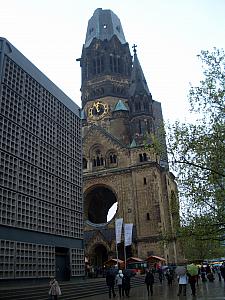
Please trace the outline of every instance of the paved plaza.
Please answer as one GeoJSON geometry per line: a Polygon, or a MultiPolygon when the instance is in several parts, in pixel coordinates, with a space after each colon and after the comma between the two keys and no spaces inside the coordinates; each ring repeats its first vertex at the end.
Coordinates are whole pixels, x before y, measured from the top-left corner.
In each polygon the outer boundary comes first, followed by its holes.
{"type": "MultiPolygon", "coordinates": [[[[213,283],[209,282],[199,282],[196,291],[196,297],[192,296],[191,293],[190,285],[187,286],[187,296],[177,296],[178,285],[174,283],[172,287],[168,287],[167,282],[164,281],[161,285],[158,283],[154,285],[154,296],[147,296],[146,286],[135,287],[131,289],[130,296],[129,298],[123,296],[121,299],[138,300],[143,300],[141,299],[150,300],[173,300],[180,299],[185,300],[183,299],[190,300],[225,300],[225,290],[223,281],[220,282],[216,279],[213,283]]],[[[108,294],[102,294],[104,295],[92,296],[94,297],[83,298],[83,300],[105,300],[109,299],[108,294]]],[[[111,299],[119,300],[118,292],[116,297],[111,299]]]]}

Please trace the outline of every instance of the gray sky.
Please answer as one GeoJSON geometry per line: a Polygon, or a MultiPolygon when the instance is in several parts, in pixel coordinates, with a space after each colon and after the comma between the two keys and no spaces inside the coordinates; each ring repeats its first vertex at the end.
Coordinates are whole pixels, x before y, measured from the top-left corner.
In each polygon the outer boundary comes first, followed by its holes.
{"type": "Polygon", "coordinates": [[[116,0],[112,1],[90,0],[0,0],[0,36],[6,38],[74,101],[80,106],[80,79],[81,71],[77,59],[81,56],[82,48],[85,38],[88,21],[96,8],[111,9],[120,18],[126,39],[130,46],[137,44],[137,53],[150,89],[154,99],[162,103],[164,119],[172,121],[178,118],[183,122],[187,116],[187,94],[189,87],[189,82],[195,83],[199,80],[201,72],[200,63],[196,57],[202,49],[210,51],[213,47],[224,48],[225,24],[225,0],[116,0]]]}

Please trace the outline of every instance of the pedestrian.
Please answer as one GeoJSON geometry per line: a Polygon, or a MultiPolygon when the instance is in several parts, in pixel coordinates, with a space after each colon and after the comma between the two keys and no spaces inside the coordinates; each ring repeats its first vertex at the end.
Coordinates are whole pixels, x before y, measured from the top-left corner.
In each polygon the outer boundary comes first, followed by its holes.
{"type": "Polygon", "coordinates": [[[115,273],[113,269],[111,267],[106,273],[106,283],[108,287],[109,297],[110,299],[112,294],[114,298],[116,297],[115,290],[114,292],[115,280],[115,273]]]}
{"type": "Polygon", "coordinates": [[[130,280],[131,276],[130,274],[125,271],[127,270],[125,270],[123,278],[123,281],[122,286],[124,287],[122,287],[124,291],[126,296],[129,297],[130,297],[130,288],[131,288],[130,284],[130,280]]]}
{"type": "Polygon", "coordinates": [[[159,280],[162,285],[163,276],[163,272],[161,267],[158,268],[159,280]]]}
{"type": "Polygon", "coordinates": [[[223,279],[224,279],[224,284],[225,282],[225,262],[223,262],[220,268],[220,272],[223,279]]]}
{"type": "Polygon", "coordinates": [[[119,291],[119,296],[121,296],[119,297],[124,296],[124,290],[122,286],[123,280],[124,274],[123,276],[122,270],[119,270],[118,274],[116,276],[116,283],[118,287],[119,291]]]}
{"type": "Polygon", "coordinates": [[[145,282],[147,289],[148,295],[149,297],[149,292],[151,292],[151,296],[153,295],[153,291],[154,277],[153,273],[151,272],[152,271],[147,269],[146,271],[145,282]]]}
{"type": "Polygon", "coordinates": [[[197,280],[196,279],[197,275],[189,275],[189,283],[192,291],[192,295],[195,296],[196,294],[196,284],[197,280]]]}
{"type": "Polygon", "coordinates": [[[200,270],[201,274],[201,278],[203,282],[207,281],[206,274],[206,270],[204,266],[203,265],[202,263],[200,270]]]}
{"type": "Polygon", "coordinates": [[[59,295],[60,297],[61,293],[62,295],[60,287],[57,280],[53,277],[50,278],[49,287],[50,285],[49,295],[51,300],[57,300],[58,298],[59,295]]]}
{"type": "Polygon", "coordinates": [[[182,274],[178,276],[178,280],[179,286],[178,296],[180,296],[183,290],[183,296],[186,296],[186,287],[188,282],[188,278],[186,273],[184,274],[182,274]]]}
{"type": "Polygon", "coordinates": [[[169,270],[169,268],[166,272],[165,276],[167,280],[169,286],[172,286],[173,277],[172,270],[169,270]]]}
{"type": "Polygon", "coordinates": [[[221,276],[220,267],[216,266],[215,268],[215,272],[217,275],[220,282],[221,280],[221,276]]]}

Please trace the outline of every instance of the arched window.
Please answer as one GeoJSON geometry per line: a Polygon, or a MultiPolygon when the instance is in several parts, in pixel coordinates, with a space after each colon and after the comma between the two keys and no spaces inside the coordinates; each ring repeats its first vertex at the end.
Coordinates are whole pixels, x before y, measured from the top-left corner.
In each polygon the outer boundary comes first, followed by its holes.
{"type": "Polygon", "coordinates": [[[107,155],[108,159],[108,166],[113,167],[115,167],[116,166],[118,161],[117,156],[115,152],[111,152],[107,155]]]}
{"type": "Polygon", "coordinates": [[[92,163],[93,167],[97,167],[104,166],[104,159],[101,153],[100,149],[96,149],[93,154],[94,154],[92,159],[92,163]]]}
{"type": "Polygon", "coordinates": [[[139,156],[139,161],[142,162],[147,161],[148,160],[147,155],[146,153],[140,153],[139,156]]]}

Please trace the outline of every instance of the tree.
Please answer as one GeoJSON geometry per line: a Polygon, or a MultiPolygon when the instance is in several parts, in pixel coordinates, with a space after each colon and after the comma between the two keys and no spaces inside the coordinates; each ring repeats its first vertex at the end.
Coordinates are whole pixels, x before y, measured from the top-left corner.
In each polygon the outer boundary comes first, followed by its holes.
{"type": "Polygon", "coordinates": [[[179,235],[182,237],[198,240],[203,242],[207,240],[214,241],[220,241],[225,240],[225,55],[224,51],[214,48],[213,51],[202,51],[198,58],[201,60],[203,69],[203,78],[200,82],[198,87],[191,87],[189,92],[190,112],[197,116],[196,121],[192,124],[183,123],[177,122],[173,125],[169,125],[168,146],[168,152],[171,159],[171,166],[173,170],[177,175],[180,194],[182,212],[181,219],[182,226],[179,235]]]}

